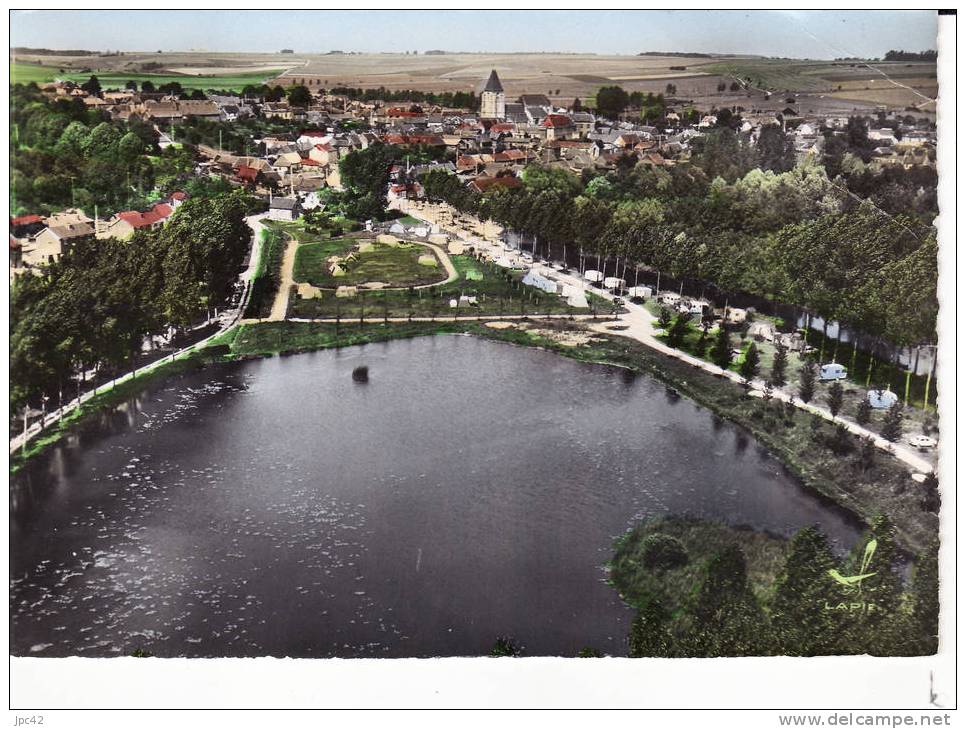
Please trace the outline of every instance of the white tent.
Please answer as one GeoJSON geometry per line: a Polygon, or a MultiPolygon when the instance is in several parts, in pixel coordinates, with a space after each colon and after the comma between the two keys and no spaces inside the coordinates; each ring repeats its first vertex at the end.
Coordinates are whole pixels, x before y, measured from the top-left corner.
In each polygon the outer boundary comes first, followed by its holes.
{"type": "Polygon", "coordinates": [[[589,303],[583,291],[579,290],[574,290],[567,298],[568,305],[575,308],[589,308],[589,303]]]}
{"type": "Polygon", "coordinates": [[[599,282],[603,280],[604,276],[602,272],[593,269],[589,269],[584,272],[584,279],[593,282],[599,282]]]}
{"type": "Polygon", "coordinates": [[[897,394],[888,389],[884,390],[868,390],[868,401],[872,408],[877,409],[887,409],[897,402],[898,398],[897,394]]]}
{"type": "Polygon", "coordinates": [[[521,281],[526,285],[532,286],[548,293],[557,293],[557,283],[554,281],[538,273],[534,269],[530,269],[521,281]]]}
{"type": "Polygon", "coordinates": [[[629,288],[626,292],[627,296],[633,298],[641,298],[646,299],[651,297],[652,293],[652,288],[645,286],[637,286],[629,288]]]}
{"type": "Polygon", "coordinates": [[[604,287],[608,289],[622,288],[625,284],[624,280],[618,277],[608,277],[604,278],[604,287]]]}

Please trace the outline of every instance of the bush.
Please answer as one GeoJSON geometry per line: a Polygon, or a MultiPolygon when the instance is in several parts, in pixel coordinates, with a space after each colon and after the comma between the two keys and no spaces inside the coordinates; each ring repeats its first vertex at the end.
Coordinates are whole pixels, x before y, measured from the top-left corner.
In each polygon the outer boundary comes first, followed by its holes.
{"type": "Polygon", "coordinates": [[[686,565],[689,561],[688,553],[680,541],[673,536],[662,534],[653,534],[646,537],[642,542],[641,555],[641,561],[644,566],[661,570],[670,569],[686,565]]]}

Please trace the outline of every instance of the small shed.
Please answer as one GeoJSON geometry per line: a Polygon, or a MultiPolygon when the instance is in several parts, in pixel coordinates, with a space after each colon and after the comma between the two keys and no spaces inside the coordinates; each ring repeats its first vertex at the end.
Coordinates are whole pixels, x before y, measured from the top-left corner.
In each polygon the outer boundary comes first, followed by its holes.
{"type": "Polygon", "coordinates": [[[889,389],[884,390],[878,389],[868,390],[868,401],[871,407],[875,409],[888,409],[898,401],[898,395],[889,389]]]}
{"type": "Polygon", "coordinates": [[[818,380],[822,381],[827,381],[842,380],[847,378],[847,370],[843,365],[833,362],[834,363],[825,364],[820,367],[818,380]]]}

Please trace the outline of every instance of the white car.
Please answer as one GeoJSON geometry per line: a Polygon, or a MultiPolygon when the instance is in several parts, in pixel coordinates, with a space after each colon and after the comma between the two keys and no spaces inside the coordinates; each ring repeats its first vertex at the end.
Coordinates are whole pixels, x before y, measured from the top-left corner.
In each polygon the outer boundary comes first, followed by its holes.
{"type": "Polygon", "coordinates": [[[910,436],[908,440],[909,444],[917,448],[921,448],[922,449],[935,447],[938,442],[934,439],[925,435],[920,434],[916,435],[910,436]]]}

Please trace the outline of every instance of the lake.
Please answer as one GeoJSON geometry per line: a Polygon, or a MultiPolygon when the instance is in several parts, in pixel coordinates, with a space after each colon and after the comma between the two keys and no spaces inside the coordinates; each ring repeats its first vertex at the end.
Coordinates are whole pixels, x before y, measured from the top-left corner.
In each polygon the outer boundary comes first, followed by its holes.
{"type": "Polygon", "coordinates": [[[692,514],[787,534],[816,522],[842,550],[858,540],[858,526],[842,512],[807,492],[747,434],[651,379],[617,368],[584,364],[549,353],[466,336],[437,336],[213,366],[170,378],[120,407],[91,418],[11,479],[11,651],[18,656],[114,656],[141,650],[159,656],[405,657],[487,654],[498,636],[512,636],[528,655],[573,655],[586,646],[610,655],[626,655],[631,612],[604,581],[614,539],[643,518],[664,513],[692,514]],[[353,382],[352,370],[368,365],[369,382],[353,382]]]}

